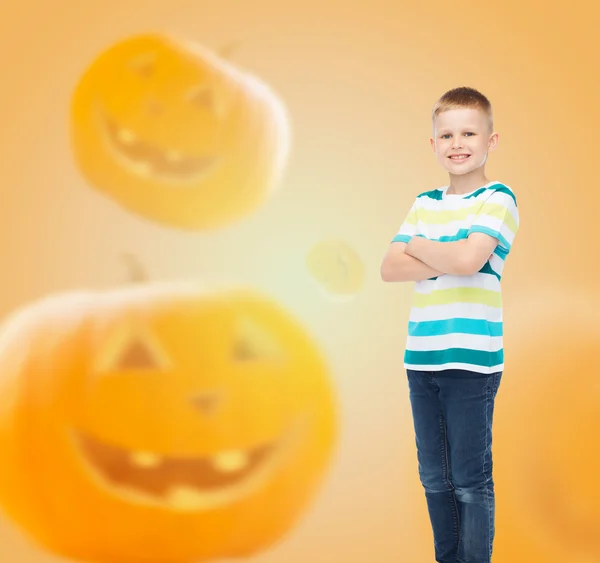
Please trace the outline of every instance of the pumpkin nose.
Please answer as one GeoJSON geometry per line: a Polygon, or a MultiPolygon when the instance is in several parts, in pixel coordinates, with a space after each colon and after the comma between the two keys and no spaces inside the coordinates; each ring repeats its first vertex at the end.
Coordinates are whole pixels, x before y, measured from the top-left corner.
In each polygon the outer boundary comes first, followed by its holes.
{"type": "Polygon", "coordinates": [[[204,414],[211,414],[217,408],[221,401],[221,397],[220,393],[214,392],[207,392],[203,393],[200,393],[192,397],[191,401],[192,401],[193,406],[200,410],[204,414]]]}
{"type": "Polygon", "coordinates": [[[147,113],[153,116],[157,116],[163,113],[165,108],[163,103],[158,100],[154,98],[148,98],[145,103],[145,106],[147,113]]]}

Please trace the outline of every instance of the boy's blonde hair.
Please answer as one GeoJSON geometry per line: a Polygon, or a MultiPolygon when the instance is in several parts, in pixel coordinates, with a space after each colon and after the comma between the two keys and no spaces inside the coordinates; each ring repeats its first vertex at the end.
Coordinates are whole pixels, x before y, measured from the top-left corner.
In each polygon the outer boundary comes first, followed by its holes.
{"type": "Polygon", "coordinates": [[[432,112],[432,121],[435,125],[435,118],[441,113],[448,110],[462,108],[477,109],[483,111],[488,118],[490,131],[493,131],[493,117],[491,104],[487,97],[477,90],[469,87],[458,87],[448,91],[441,96],[434,106],[432,112]]]}

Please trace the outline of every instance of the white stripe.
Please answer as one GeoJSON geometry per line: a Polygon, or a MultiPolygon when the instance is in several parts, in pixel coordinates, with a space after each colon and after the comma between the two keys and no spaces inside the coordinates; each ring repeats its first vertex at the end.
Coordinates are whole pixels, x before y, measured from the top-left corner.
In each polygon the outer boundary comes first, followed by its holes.
{"type": "Polygon", "coordinates": [[[452,198],[445,200],[438,200],[422,197],[417,200],[417,209],[424,209],[432,211],[444,210],[447,211],[457,211],[466,207],[469,207],[481,201],[487,200],[492,192],[486,191],[477,196],[464,199],[452,198]]]}
{"type": "Polygon", "coordinates": [[[409,235],[407,236],[412,237],[414,236],[416,232],[415,227],[414,225],[407,224],[403,224],[400,228],[396,235],[409,235]]]}
{"type": "MultiPolygon", "coordinates": [[[[490,193],[489,193],[486,199],[490,203],[503,206],[509,210],[513,216],[516,221],[518,218],[518,208],[515,203],[515,200],[508,193],[495,191],[490,193]]],[[[511,190],[512,196],[516,195],[511,190]]]]}
{"type": "Polygon", "coordinates": [[[451,348],[463,348],[487,352],[497,352],[503,348],[503,340],[502,336],[494,337],[487,335],[475,335],[460,333],[452,333],[444,335],[416,337],[408,335],[406,342],[406,349],[414,351],[422,351],[443,350],[451,348]]]}
{"type": "Polygon", "coordinates": [[[419,371],[437,371],[455,369],[465,370],[479,373],[490,374],[503,371],[504,369],[504,363],[489,367],[485,366],[476,366],[472,364],[466,364],[458,362],[449,362],[451,363],[430,365],[424,364],[410,364],[404,363],[404,368],[419,371]]]}
{"type": "Polygon", "coordinates": [[[499,256],[495,254],[494,254],[490,260],[489,259],[490,266],[498,275],[502,276],[503,268],[504,270],[505,260],[499,256]]]}
{"type": "MultiPolygon", "coordinates": [[[[469,276],[459,276],[446,274],[441,276],[434,280],[423,280],[415,283],[415,293],[428,294],[435,290],[440,290],[456,288],[479,288],[492,291],[501,292],[500,283],[498,279],[494,276],[489,274],[476,273],[469,276]]],[[[500,258],[496,257],[500,262],[504,262],[500,258]]]]}
{"type": "MultiPolygon", "coordinates": [[[[519,214],[518,207],[516,206],[512,197],[507,194],[500,192],[493,192],[487,199],[484,205],[491,205],[503,207],[506,211],[506,214],[510,215],[516,224],[519,225],[519,214]]],[[[482,209],[481,217],[486,216],[485,209],[482,209]]]]}
{"type": "Polygon", "coordinates": [[[506,225],[503,219],[485,214],[477,215],[477,220],[473,222],[469,229],[475,226],[482,226],[490,230],[495,232],[499,232],[510,242],[514,235],[510,229],[506,225]]]}
{"type": "Polygon", "coordinates": [[[423,234],[430,239],[439,239],[442,237],[455,237],[458,231],[462,229],[468,229],[473,222],[476,216],[475,214],[471,214],[463,220],[456,220],[443,224],[426,224],[420,219],[417,224],[417,232],[423,234]]]}
{"type": "Polygon", "coordinates": [[[440,320],[456,318],[483,319],[493,322],[502,322],[502,308],[497,308],[482,304],[462,303],[453,303],[444,305],[434,305],[422,308],[412,307],[410,313],[410,321],[417,322],[433,320],[440,320]]]}
{"type": "MultiPolygon", "coordinates": [[[[511,247],[514,241],[515,237],[515,233],[511,230],[508,227],[505,223],[503,223],[500,229],[500,234],[504,237],[511,247]]],[[[518,224],[517,222],[517,226],[518,228],[518,224]]]]}

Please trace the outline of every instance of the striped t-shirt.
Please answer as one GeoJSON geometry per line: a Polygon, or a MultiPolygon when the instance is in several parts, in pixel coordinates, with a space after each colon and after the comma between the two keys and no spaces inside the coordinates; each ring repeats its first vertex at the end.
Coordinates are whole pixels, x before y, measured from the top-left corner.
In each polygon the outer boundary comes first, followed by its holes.
{"type": "Polygon", "coordinates": [[[492,257],[476,274],[462,276],[445,274],[415,283],[415,293],[409,320],[404,365],[408,370],[439,371],[447,369],[460,369],[486,374],[502,371],[504,367],[502,302],[500,282],[506,258],[509,253],[519,226],[519,217],[515,195],[509,187],[499,182],[490,183],[467,194],[446,194],[448,186],[423,193],[417,197],[393,241],[408,243],[413,236],[422,236],[433,241],[450,242],[464,239],[474,232],[485,233],[499,240],[492,257]]]}

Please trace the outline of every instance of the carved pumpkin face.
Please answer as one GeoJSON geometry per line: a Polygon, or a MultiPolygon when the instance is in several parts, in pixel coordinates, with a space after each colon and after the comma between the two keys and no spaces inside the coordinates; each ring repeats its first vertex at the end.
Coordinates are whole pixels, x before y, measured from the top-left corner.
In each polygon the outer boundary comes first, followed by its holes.
{"type": "Polygon", "coordinates": [[[71,116],[72,145],[77,165],[90,184],[133,212],[152,220],[176,227],[202,229],[225,225],[250,212],[262,203],[281,175],[287,157],[289,140],[287,117],[282,103],[266,86],[201,47],[158,35],[144,35],[130,38],[111,46],[94,61],[80,79],[73,96],[71,116]]]}
{"type": "Polygon", "coordinates": [[[172,284],[53,299],[24,312],[6,327],[0,349],[1,388],[0,446],[2,452],[0,501],[14,519],[48,549],[64,556],[93,561],[137,561],[144,552],[164,561],[179,562],[250,554],[269,545],[294,524],[313,495],[330,456],[335,434],[334,405],[325,362],[306,332],[279,307],[249,291],[239,289],[210,293],[172,284]]]}
{"type": "Polygon", "coordinates": [[[340,300],[349,300],[354,298],[364,285],[365,273],[364,264],[355,250],[342,240],[331,239],[321,241],[312,247],[306,258],[306,265],[311,278],[329,299],[340,300]]]}

